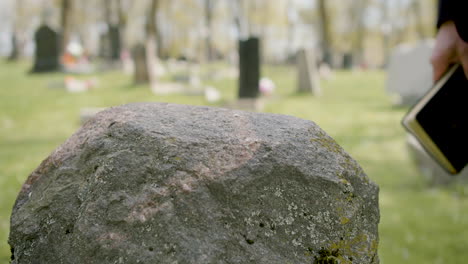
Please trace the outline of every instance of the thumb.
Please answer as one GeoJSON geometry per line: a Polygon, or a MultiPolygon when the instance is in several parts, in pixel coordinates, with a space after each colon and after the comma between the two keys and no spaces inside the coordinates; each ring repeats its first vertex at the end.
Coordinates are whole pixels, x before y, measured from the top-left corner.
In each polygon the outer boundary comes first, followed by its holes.
{"type": "Polygon", "coordinates": [[[458,50],[459,55],[459,59],[464,71],[465,75],[465,76],[468,80],[468,44],[463,42],[459,45],[461,46],[458,50]]]}

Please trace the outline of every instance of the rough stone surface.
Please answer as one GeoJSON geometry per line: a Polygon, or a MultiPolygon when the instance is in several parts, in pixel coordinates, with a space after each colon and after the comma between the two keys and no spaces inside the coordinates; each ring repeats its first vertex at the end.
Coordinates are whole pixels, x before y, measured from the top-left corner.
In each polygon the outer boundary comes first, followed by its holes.
{"type": "Polygon", "coordinates": [[[357,163],[313,122],[280,115],[252,113],[205,107],[144,103],[112,108],[99,113],[45,160],[30,176],[22,188],[13,210],[9,242],[12,248],[12,263],[256,263],[378,263],[378,187],[369,180],[357,163]]]}

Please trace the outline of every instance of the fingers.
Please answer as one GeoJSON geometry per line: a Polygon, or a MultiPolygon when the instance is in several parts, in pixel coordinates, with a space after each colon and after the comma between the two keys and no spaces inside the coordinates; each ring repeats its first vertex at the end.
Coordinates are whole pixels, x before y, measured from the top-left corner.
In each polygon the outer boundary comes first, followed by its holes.
{"type": "MultiPolygon", "coordinates": [[[[452,61],[451,56],[445,52],[440,52],[436,51],[433,55],[431,59],[431,62],[433,70],[433,81],[436,82],[441,79],[444,74],[448,69],[452,61]]],[[[467,69],[468,71],[468,59],[467,61],[467,69]]],[[[467,70],[465,74],[468,72],[467,70]]]]}
{"type": "Polygon", "coordinates": [[[468,57],[464,57],[466,58],[462,59],[462,65],[465,75],[465,76],[468,80],[468,57]]]}
{"type": "Polygon", "coordinates": [[[457,52],[458,58],[463,68],[466,77],[468,80],[468,44],[462,41],[458,45],[457,52]]]}
{"type": "Polygon", "coordinates": [[[433,78],[434,82],[440,80],[447,70],[452,63],[459,63],[462,65],[465,75],[468,80],[468,43],[461,39],[453,21],[448,21],[441,26],[437,35],[434,50],[431,58],[431,62],[433,69],[433,78]]]}
{"type": "Polygon", "coordinates": [[[452,62],[456,61],[458,51],[457,48],[457,41],[459,38],[458,34],[456,30],[455,24],[451,21],[445,23],[441,26],[437,35],[434,50],[431,58],[431,62],[433,69],[433,81],[435,82],[439,80],[444,74],[452,62]]]}

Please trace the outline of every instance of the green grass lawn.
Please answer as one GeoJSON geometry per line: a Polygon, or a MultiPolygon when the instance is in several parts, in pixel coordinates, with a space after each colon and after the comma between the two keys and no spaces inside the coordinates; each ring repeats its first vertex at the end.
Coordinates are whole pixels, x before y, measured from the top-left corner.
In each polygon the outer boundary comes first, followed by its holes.
{"type": "MultiPolygon", "coordinates": [[[[404,143],[405,135],[399,121],[406,110],[393,108],[384,90],[384,74],[380,72],[337,72],[332,79],[322,82],[323,96],[317,98],[307,95],[294,94],[295,71],[288,67],[266,67],[263,74],[273,79],[278,86],[276,94],[266,101],[265,111],[291,115],[314,121],[339,142],[363,167],[371,179],[380,185],[380,205],[381,213],[379,254],[382,263],[466,263],[468,256],[468,189],[463,186],[453,186],[441,188],[431,188],[411,163],[404,143]]],[[[7,242],[11,209],[19,189],[26,178],[50,153],[79,128],[79,112],[82,107],[107,107],[132,102],[151,101],[201,105],[206,104],[202,96],[184,96],[180,95],[162,96],[153,95],[146,86],[131,86],[131,77],[118,72],[111,72],[98,75],[99,87],[85,94],[70,94],[60,89],[51,89],[49,85],[62,81],[64,74],[26,75],[29,63],[10,64],[0,61],[0,263],[9,263],[10,252],[7,242]]],[[[233,101],[236,95],[236,82],[232,80],[222,80],[210,84],[221,90],[225,101],[233,101]]]]}

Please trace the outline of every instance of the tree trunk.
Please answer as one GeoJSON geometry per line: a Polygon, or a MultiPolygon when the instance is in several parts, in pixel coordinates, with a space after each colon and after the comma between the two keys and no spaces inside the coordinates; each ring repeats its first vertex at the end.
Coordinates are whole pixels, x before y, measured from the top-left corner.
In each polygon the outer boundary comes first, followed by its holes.
{"type": "Polygon", "coordinates": [[[127,10],[125,10],[125,8],[122,2],[124,1],[122,0],[116,0],[117,4],[117,9],[118,21],[119,27],[126,27],[127,25],[127,16],[126,14],[127,10]]]}
{"type": "Polygon", "coordinates": [[[11,43],[12,47],[10,54],[8,57],[8,61],[17,61],[19,57],[19,46],[18,42],[16,29],[14,29],[12,33],[11,39],[11,43]]]}
{"type": "Polygon", "coordinates": [[[213,13],[214,5],[213,0],[205,0],[205,25],[206,29],[205,34],[205,39],[206,57],[207,61],[212,61],[214,58],[214,54],[212,38],[212,25],[213,13]]]}
{"type": "Polygon", "coordinates": [[[152,39],[156,40],[158,33],[157,24],[157,20],[156,16],[159,8],[159,0],[152,0],[149,12],[148,17],[146,32],[146,38],[148,39],[152,39]]]}
{"type": "Polygon", "coordinates": [[[318,10],[321,23],[321,44],[323,55],[323,61],[329,65],[331,66],[332,64],[332,53],[331,42],[330,23],[325,0],[319,0],[318,2],[319,6],[318,10]]]}
{"type": "Polygon", "coordinates": [[[157,24],[157,20],[156,16],[159,8],[159,0],[152,0],[151,3],[150,9],[148,15],[147,25],[146,30],[146,38],[149,39],[151,38],[155,40],[157,37],[158,33],[157,24]]]}
{"type": "Polygon", "coordinates": [[[426,36],[423,23],[422,11],[421,2],[418,0],[413,0],[413,1],[411,4],[412,10],[414,15],[416,30],[417,34],[420,39],[424,39],[426,36]]]}
{"type": "Polygon", "coordinates": [[[391,28],[391,27],[389,19],[389,9],[388,4],[389,6],[389,2],[388,0],[384,0],[381,5],[382,9],[382,23],[381,23],[384,28],[383,31],[383,52],[384,56],[383,61],[383,65],[386,66],[388,62],[390,54],[391,28]]]}
{"type": "Polygon", "coordinates": [[[354,64],[361,65],[364,60],[364,43],[366,32],[365,25],[364,20],[365,22],[364,12],[367,4],[367,0],[360,0],[357,5],[353,6],[354,24],[354,30],[356,33],[353,43],[352,49],[353,57],[354,64]]]}
{"type": "Polygon", "coordinates": [[[112,21],[112,0],[104,0],[103,3],[104,4],[105,18],[106,22],[108,25],[109,26],[113,24],[112,21]]]}
{"type": "Polygon", "coordinates": [[[247,16],[245,11],[244,8],[244,1],[242,0],[236,0],[231,3],[233,3],[233,7],[236,11],[234,12],[236,13],[234,19],[235,24],[238,31],[239,37],[239,39],[246,39],[252,34],[249,30],[248,16],[247,16]]]}
{"type": "MultiPolygon", "coordinates": [[[[404,25],[409,25],[411,21],[410,22],[413,10],[411,4],[409,7],[405,5],[404,0],[401,0],[397,2],[398,6],[394,7],[398,10],[402,10],[403,14],[398,22],[404,25]]],[[[397,44],[402,43],[404,42],[409,28],[408,26],[404,26],[406,27],[402,27],[394,29],[391,35],[391,39],[389,42],[397,44]]]]}
{"type": "Polygon", "coordinates": [[[296,33],[297,21],[295,11],[296,7],[294,5],[294,1],[290,0],[288,0],[287,9],[286,9],[288,21],[287,28],[287,34],[288,38],[287,41],[287,45],[288,59],[294,56],[295,55],[294,48],[294,42],[296,33]]]}
{"type": "Polygon", "coordinates": [[[156,69],[157,63],[157,38],[158,34],[157,21],[156,17],[159,7],[159,0],[152,0],[148,16],[148,22],[146,30],[146,41],[145,45],[146,51],[148,72],[150,87],[153,92],[157,91],[156,69]]]}
{"type": "Polygon", "coordinates": [[[166,59],[168,58],[168,54],[166,49],[165,48],[163,40],[163,34],[160,27],[157,27],[157,33],[156,42],[157,48],[156,46],[157,52],[157,57],[160,59],[166,59]]]}
{"type": "Polygon", "coordinates": [[[108,29],[105,46],[108,52],[106,58],[112,61],[119,61],[120,59],[121,51],[122,47],[121,28],[119,24],[120,20],[119,19],[119,13],[118,6],[120,1],[115,2],[114,0],[105,0],[104,3],[105,17],[108,29]],[[116,2],[117,6],[114,5],[116,2]]]}
{"type": "Polygon", "coordinates": [[[11,40],[12,49],[8,58],[8,61],[16,61],[19,59],[22,47],[21,46],[21,42],[19,38],[20,34],[18,27],[19,21],[21,18],[21,16],[23,8],[23,0],[16,0],[15,3],[15,17],[13,21],[11,40]]]}
{"type": "Polygon", "coordinates": [[[73,1],[71,0],[62,0],[61,11],[61,23],[62,27],[61,36],[61,42],[60,49],[62,55],[66,52],[66,48],[70,40],[71,32],[72,19],[73,9],[73,1]]]}

